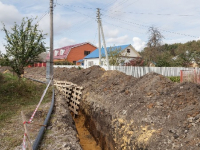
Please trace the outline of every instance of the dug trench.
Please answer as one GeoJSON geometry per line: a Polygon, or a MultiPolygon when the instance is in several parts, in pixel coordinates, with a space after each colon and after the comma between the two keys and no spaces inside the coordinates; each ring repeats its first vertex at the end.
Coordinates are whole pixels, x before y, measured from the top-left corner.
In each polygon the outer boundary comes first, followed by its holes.
{"type": "MultiPolygon", "coordinates": [[[[66,68],[56,68],[54,76],[56,80],[72,82],[84,88],[80,107],[81,107],[80,111],[85,115],[85,125],[103,150],[160,150],[166,149],[170,150],[174,149],[189,150],[195,150],[200,149],[200,113],[199,109],[200,105],[200,85],[192,83],[174,83],[164,76],[154,73],[149,73],[142,77],[137,79],[133,77],[117,71],[106,71],[96,65],[87,69],[79,70],[75,68],[68,69],[66,68]]],[[[45,73],[39,68],[36,69],[39,74],[33,74],[37,71],[31,68],[27,68],[26,72],[26,76],[32,75],[32,77],[37,76],[37,78],[45,78],[45,73]]]]}

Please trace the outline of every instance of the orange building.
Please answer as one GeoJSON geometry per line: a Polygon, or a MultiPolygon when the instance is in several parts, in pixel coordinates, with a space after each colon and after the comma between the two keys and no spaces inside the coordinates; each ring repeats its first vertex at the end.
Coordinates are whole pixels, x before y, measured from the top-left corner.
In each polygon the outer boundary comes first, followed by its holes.
{"type": "MultiPolygon", "coordinates": [[[[98,48],[92,44],[88,42],[84,42],[86,43],[74,44],[76,45],[70,45],[65,47],[59,48],[54,50],[53,59],[54,57],[54,62],[59,61],[67,61],[77,65],[81,64],[78,62],[76,62],[82,59],[86,56],[92,52],[96,49],[98,48]]],[[[48,53],[47,58],[48,61],[50,57],[50,56],[48,53]]]]}

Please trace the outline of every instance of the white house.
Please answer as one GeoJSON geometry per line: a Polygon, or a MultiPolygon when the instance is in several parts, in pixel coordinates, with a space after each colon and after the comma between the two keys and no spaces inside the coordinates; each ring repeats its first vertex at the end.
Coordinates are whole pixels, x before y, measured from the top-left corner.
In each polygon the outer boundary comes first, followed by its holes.
{"type": "MultiPolygon", "coordinates": [[[[111,48],[114,49],[119,49],[121,51],[122,59],[126,62],[128,62],[133,59],[137,57],[141,57],[140,55],[134,48],[131,44],[127,44],[129,45],[124,45],[109,47],[107,47],[107,50],[111,48]]],[[[97,49],[95,50],[85,57],[84,57],[83,61],[84,59],[84,68],[85,68],[95,65],[99,65],[99,49],[97,49]]],[[[101,65],[106,65],[105,58],[102,58],[101,61],[101,65]]],[[[101,54],[105,55],[105,51],[104,48],[101,48],[101,54]]]]}

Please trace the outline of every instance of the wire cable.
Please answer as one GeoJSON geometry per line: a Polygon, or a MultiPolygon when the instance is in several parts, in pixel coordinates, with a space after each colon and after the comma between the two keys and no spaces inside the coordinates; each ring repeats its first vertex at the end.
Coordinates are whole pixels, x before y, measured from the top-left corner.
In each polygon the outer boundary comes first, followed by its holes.
{"type": "MultiPolygon", "coordinates": [[[[94,18],[86,14],[84,14],[80,12],[73,9],[67,7],[68,9],[78,13],[91,18],[93,19],[97,19],[95,18],[94,18]]],[[[66,7],[65,5],[61,5],[57,3],[57,4],[61,6],[66,7]]]]}
{"type": "Polygon", "coordinates": [[[174,15],[182,17],[188,17],[193,16],[195,15],[181,14],[162,14],[148,13],[142,13],[134,12],[130,12],[116,11],[110,11],[113,12],[118,12],[127,14],[131,14],[142,15],[152,15],[165,16],[173,16],[174,15]]]}
{"type": "Polygon", "coordinates": [[[95,36],[93,41],[93,45],[95,45],[96,37],[97,37],[98,27],[96,30],[95,36]]]}
{"type": "MultiPolygon", "coordinates": [[[[129,21],[126,21],[118,18],[112,17],[108,15],[104,15],[104,16],[108,16],[110,18],[125,22],[125,23],[129,23],[134,25],[146,28],[149,28],[150,26],[145,25],[133,22],[129,21]]],[[[163,29],[159,28],[159,30],[173,34],[181,35],[195,38],[199,38],[199,37],[187,34],[180,33],[172,31],[170,31],[163,29]]]]}

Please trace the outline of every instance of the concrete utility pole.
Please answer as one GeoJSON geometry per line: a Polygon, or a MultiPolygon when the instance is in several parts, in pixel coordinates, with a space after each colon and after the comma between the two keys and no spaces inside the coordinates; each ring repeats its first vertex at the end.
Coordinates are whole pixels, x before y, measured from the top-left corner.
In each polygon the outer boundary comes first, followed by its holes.
{"type": "Polygon", "coordinates": [[[101,33],[100,26],[100,18],[101,20],[100,15],[100,10],[101,9],[97,8],[97,16],[98,28],[98,32],[99,46],[99,64],[101,67],[101,34],[100,31],[101,33]]]}
{"type": "Polygon", "coordinates": [[[50,79],[53,75],[53,0],[50,0],[50,79]]]}
{"type": "MultiPolygon", "coordinates": [[[[101,9],[97,8],[97,17],[98,21],[99,33],[99,41],[100,41],[100,37],[102,34],[102,38],[105,52],[106,58],[107,67],[108,67],[107,69],[109,69],[109,62],[108,57],[107,51],[106,44],[104,36],[102,24],[100,16],[101,14],[100,15],[100,10],[101,9]]],[[[100,49],[101,44],[100,42],[99,48],[99,54],[101,51],[101,47],[100,49]]],[[[102,55],[99,55],[99,59],[101,56],[102,55]]],[[[101,61],[100,59],[99,61],[101,61]]]]}

